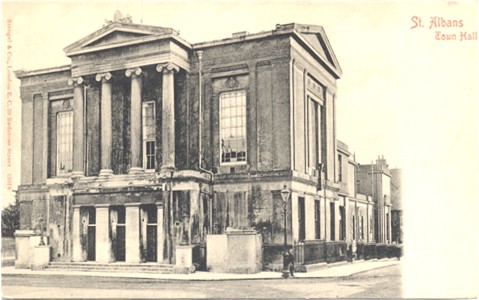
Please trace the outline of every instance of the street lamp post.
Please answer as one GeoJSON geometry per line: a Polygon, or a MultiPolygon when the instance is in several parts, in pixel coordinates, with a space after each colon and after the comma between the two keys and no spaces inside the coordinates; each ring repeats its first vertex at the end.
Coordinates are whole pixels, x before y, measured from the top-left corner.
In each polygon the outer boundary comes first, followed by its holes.
{"type": "Polygon", "coordinates": [[[289,278],[288,261],[287,254],[288,250],[287,245],[287,203],[291,193],[291,192],[284,184],[284,188],[281,190],[281,194],[283,202],[283,206],[284,226],[284,243],[283,262],[283,266],[282,277],[285,278],[289,278]]]}

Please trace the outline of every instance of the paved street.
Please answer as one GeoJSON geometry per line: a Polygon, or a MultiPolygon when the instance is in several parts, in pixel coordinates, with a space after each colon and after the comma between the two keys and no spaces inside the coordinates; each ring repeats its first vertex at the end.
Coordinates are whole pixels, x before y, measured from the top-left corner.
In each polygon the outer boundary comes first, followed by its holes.
{"type": "Polygon", "coordinates": [[[2,296],[20,298],[81,298],[206,298],[311,298],[334,298],[338,297],[359,298],[396,298],[401,297],[401,287],[400,264],[399,264],[360,273],[352,276],[340,278],[308,278],[253,280],[199,281],[190,281],[186,282],[156,279],[122,278],[78,276],[71,276],[11,275],[2,277],[2,296]]]}

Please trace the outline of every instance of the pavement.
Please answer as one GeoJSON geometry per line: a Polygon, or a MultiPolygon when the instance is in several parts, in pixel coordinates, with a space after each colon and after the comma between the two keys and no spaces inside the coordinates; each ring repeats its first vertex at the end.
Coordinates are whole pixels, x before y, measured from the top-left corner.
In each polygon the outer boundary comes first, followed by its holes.
{"type": "MultiPolygon", "coordinates": [[[[190,281],[210,281],[233,280],[247,280],[270,279],[282,279],[280,272],[262,272],[254,274],[234,274],[206,272],[200,271],[190,274],[162,274],[140,273],[104,272],[76,271],[45,270],[16,269],[12,266],[2,266],[2,276],[10,276],[47,275],[106,277],[119,278],[137,278],[167,280],[190,281]]],[[[296,273],[293,279],[298,278],[337,278],[346,277],[371,270],[390,266],[400,264],[400,261],[396,258],[372,260],[367,261],[361,260],[350,263],[341,262],[329,264],[317,270],[303,273],[296,273]]]]}

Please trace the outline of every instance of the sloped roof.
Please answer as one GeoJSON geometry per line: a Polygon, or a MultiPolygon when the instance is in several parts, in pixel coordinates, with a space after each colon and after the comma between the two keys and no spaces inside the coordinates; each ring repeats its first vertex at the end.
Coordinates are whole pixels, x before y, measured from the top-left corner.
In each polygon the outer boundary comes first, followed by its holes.
{"type": "Polygon", "coordinates": [[[220,45],[242,42],[285,34],[293,34],[300,43],[309,51],[328,69],[339,79],[342,75],[342,70],[337,59],[324,29],[323,26],[292,23],[287,24],[278,24],[274,30],[266,31],[250,34],[246,32],[236,33],[231,37],[219,40],[196,43],[192,45],[192,49],[202,49],[208,47],[212,47],[220,45]]]}
{"type": "Polygon", "coordinates": [[[152,41],[173,36],[178,40],[188,47],[190,47],[190,45],[178,37],[179,32],[171,28],[138,24],[117,22],[113,22],[64,48],[64,52],[69,56],[112,48],[152,41]]]}

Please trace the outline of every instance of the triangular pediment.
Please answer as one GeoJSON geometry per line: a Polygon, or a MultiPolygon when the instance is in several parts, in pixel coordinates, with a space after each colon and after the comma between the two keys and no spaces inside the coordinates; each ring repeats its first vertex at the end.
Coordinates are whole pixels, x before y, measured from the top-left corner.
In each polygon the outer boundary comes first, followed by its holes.
{"type": "Polygon", "coordinates": [[[63,49],[68,57],[69,56],[81,53],[123,46],[126,45],[143,42],[163,36],[174,34],[178,34],[174,29],[155,26],[148,26],[139,24],[112,22],[99,30],[72,44],[63,49]]]}
{"type": "Polygon", "coordinates": [[[312,25],[306,25],[296,24],[295,29],[306,42],[320,57],[334,68],[340,76],[342,73],[341,68],[330,43],[328,39],[325,31],[322,26],[312,25]]]}
{"type": "Polygon", "coordinates": [[[117,30],[105,36],[86,45],[83,47],[90,47],[102,45],[112,44],[126,41],[130,41],[140,37],[144,37],[150,35],[148,34],[137,33],[131,32],[125,32],[117,30]]]}
{"type": "Polygon", "coordinates": [[[314,34],[306,33],[308,34],[303,34],[303,35],[306,39],[316,51],[320,54],[322,58],[326,59],[332,64],[334,64],[330,56],[325,49],[324,41],[322,41],[321,36],[318,34],[314,34]]]}

